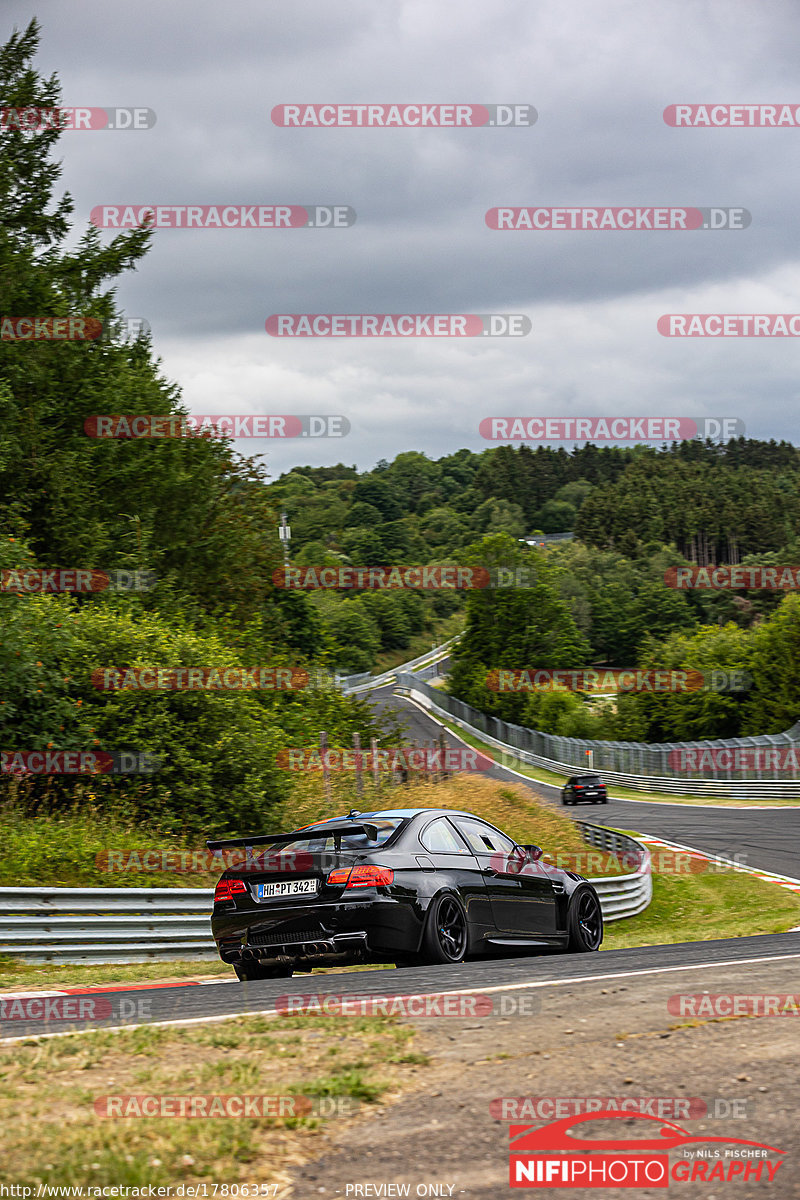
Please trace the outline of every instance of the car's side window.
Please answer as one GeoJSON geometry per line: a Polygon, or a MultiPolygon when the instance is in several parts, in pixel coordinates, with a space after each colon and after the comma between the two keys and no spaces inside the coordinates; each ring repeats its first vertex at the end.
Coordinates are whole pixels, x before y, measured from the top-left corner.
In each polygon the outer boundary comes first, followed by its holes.
{"type": "Polygon", "coordinates": [[[466,838],[470,846],[475,852],[482,853],[500,851],[509,855],[514,849],[516,844],[509,838],[480,821],[473,819],[461,817],[454,817],[455,823],[466,838]]]}
{"type": "Polygon", "coordinates": [[[453,853],[468,854],[469,852],[450,826],[446,818],[440,817],[435,820],[424,829],[420,836],[420,840],[423,846],[428,850],[435,853],[453,853]]]}

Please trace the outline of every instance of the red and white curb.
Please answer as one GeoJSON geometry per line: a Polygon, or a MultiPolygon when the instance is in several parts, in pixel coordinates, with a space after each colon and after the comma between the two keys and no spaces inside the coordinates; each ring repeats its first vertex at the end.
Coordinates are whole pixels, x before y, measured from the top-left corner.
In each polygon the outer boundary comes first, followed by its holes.
{"type": "Polygon", "coordinates": [[[237,983],[237,979],[222,978],[210,980],[187,980],[158,983],[121,983],[103,986],[83,987],[73,987],[54,990],[7,991],[0,989],[0,999],[4,1000],[17,999],[46,998],[64,996],[87,995],[99,995],[105,993],[116,993],[140,990],[150,990],[196,986],[237,983]]]}
{"type": "Polygon", "coordinates": [[[765,871],[759,868],[748,867],[724,856],[705,853],[695,848],[643,834],[637,833],[636,838],[651,847],[682,851],[697,861],[709,861],[729,865],[733,870],[750,874],[766,882],[772,882],[789,890],[800,893],[800,879],[772,872],[765,871]]]}

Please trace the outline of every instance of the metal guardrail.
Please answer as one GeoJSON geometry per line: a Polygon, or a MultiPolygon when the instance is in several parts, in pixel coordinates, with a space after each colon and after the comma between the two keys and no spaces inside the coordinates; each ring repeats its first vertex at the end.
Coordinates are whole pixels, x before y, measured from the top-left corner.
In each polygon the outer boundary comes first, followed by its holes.
{"type": "MultiPolygon", "coordinates": [[[[79,963],[129,963],[178,960],[215,960],[219,957],[209,929],[214,892],[210,889],[168,889],[21,887],[0,889],[0,957],[26,962],[79,963]]],[[[597,841],[604,834],[621,840],[618,847],[646,856],[647,868],[634,874],[595,881],[606,922],[639,913],[650,901],[649,851],[634,839],[579,822],[592,836],[581,830],[588,843],[612,850],[611,842],[597,841]]]]}
{"type": "Polygon", "coordinates": [[[410,696],[436,715],[452,722],[489,744],[509,753],[526,764],[565,775],[591,770],[601,774],[606,782],[631,789],[697,796],[714,796],[733,799],[751,799],[800,798],[800,770],[795,778],[763,778],[764,773],[727,772],[727,778],[696,778],[673,771],[668,762],[668,754],[674,750],[745,746],[796,746],[800,763],[800,742],[795,735],[800,729],[800,723],[784,734],[703,742],[652,745],[636,743],[594,741],[544,733],[495,718],[429,685],[417,675],[402,672],[397,675],[396,690],[410,696]],[[620,758],[628,760],[638,771],[617,771],[620,758]],[[587,762],[587,750],[592,751],[591,768],[587,762]],[[666,770],[665,774],[655,773],[659,766],[666,770]]]}
{"type": "Polygon", "coordinates": [[[348,692],[381,686],[394,680],[399,672],[411,672],[420,667],[424,667],[433,663],[447,651],[459,638],[459,633],[440,645],[409,661],[375,676],[368,672],[347,676],[336,676],[337,685],[344,691],[348,692]]]}
{"type": "Polygon", "coordinates": [[[53,888],[43,887],[0,888],[0,958],[8,957],[27,962],[91,963],[128,963],[185,959],[217,959],[217,952],[209,927],[214,892],[210,889],[53,888]]]}
{"type": "Polygon", "coordinates": [[[528,546],[546,545],[563,541],[573,540],[575,536],[574,532],[562,532],[562,533],[534,535],[522,539],[528,546]]]}
{"type": "Polygon", "coordinates": [[[626,875],[592,878],[592,883],[599,895],[603,918],[606,923],[635,915],[648,907],[652,899],[652,868],[650,851],[643,844],[631,836],[583,821],[575,821],[587,843],[614,854],[635,854],[640,862],[636,871],[626,875]]]}

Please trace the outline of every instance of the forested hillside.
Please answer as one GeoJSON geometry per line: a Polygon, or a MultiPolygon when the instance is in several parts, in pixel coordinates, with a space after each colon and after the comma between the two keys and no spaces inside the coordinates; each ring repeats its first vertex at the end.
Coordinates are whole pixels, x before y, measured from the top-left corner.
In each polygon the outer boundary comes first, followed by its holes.
{"type": "MultiPolygon", "coordinates": [[[[184,414],[179,385],[164,377],[149,337],[19,341],[3,334],[0,347],[0,571],[39,566],[153,572],[153,588],[79,595],[0,595],[0,716],[6,751],[53,749],[143,750],[163,760],[161,771],[134,778],[3,777],[3,789],[33,804],[79,796],[121,799],[134,811],[211,830],[254,820],[290,794],[291,782],[274,765],[278,747],[315,742],[324,729],[332,744],[383,735],[368,707],[330,688],[288,692],[103,692],[91,683],[97,669],[276,666],[348,673],[369,670],[385,655],[409,656],[463,627],[450,685],[457,696],[514,720],[557,732],[654,740],[782,729],[796,719],[797,605],[774,592],[677,592],[663,583],[666,570],[685,563],[800,562],[800,452],[787,442],[685,442],[671,446],[461,449],[436,460],[413,450],[360,472],[353,466],[298,467],[274,480],[221,436],[98,440],[85,434],[85,420],[99,413],[184,414]],[[486,672],[501,666],[575,667],[587,664],[747,665],[755,681],[749,693],[660,698],[624,697],[612,708],[573,694],[499,695],[486,687],[486,672]],[[290,591],[275,584],[284,560],[277,528],[281,511],[289,516],[292,566],[459,564],[526,569],[527,586],[484,590],[290,591]],[[533,550],[525,537],[574,531],[570,542],[533,550]]],[[[120,316],[116,292],[127,272],[146,269],[151,232],[133,229],[102,243],[98,230],[74,228],[72,199],[59,193],[58,131],[8,128],[0,142],[0,281],[3,315],[94,318],[108,325],[120,316]]],[[[35,23],[0,50],[0,107],[57,106],[59,81],[39,77],[32,64],[38,36],[35,23]]]]}
{"type": "MultiPolygon", "coordinates": [[[[253,824],[289,793],[290,782],[274,763],[278,747],[315,741],[324,729],[332,744],[352,744],[352,734],[379,735],[370,709],[330,689],[288,692],[102,691],[92,684],[92,672],[102,668],[330,666],[328,634],[305,596],[276,589],[270,575],[282,560],[275,513],[260,470],[222,439],[205,437],[138,440],[98,440],[85,436],[84,421],[95,413],[174,414],[182,412],[179,387],[162,376],[149,339],[15,340],[4,335],[0,345],[0,571],[51,567],[154,572],[158,583],[151,589],[72,595],[14,594],[4,573],[0,603],[0,706],[4,754],[50,749],[148,752],[163,762],[160,770],[147,776],[2,775],[3,793],[31,805],[82,799],[121,803],[132,813],[156,817],[173,828],[222,829],[253,824]]],[[[73,201],[58,192],[58,129],[31,132],[11,127],[0,139],[0,274],[3,315],[77,316],[111,322],[119,315],[114,292],[126,271],[145,270],[150,234],[142,230],[121,234],[103,245],[95,228],[85,231],[71,250],[73,201]]],[[[39,35],[35,22],[0,49],[0,108],[53,107],[61,97],[57,79],[42,79],[31,65],[39,35]]]]}
{"type": "MultiPolygon", "coordinates": [[[[773,593],[674,593],[664,585],[664,570],[689,561],[701,564],[800,561],[800,453],[790,444],[741,439],[722,445],[689,441],[667,447],[549,449],[498,447],[479,454],[464,450],[434,461],[419,452],[404,453],[364,474],[342,464],[329,468],[298,467],[267,487],[267,495],[288,514],[292,532],[292,562],[303,565],[427,563],[479,561],[481,540],[506,534],[511,561],[528,552],[519,540],[538,533],[576,532],[571,545],[546,550],[559,567],[559,592],[587,643],[590,660],[629,665],[636,660],[646,636],[658,637],[704,623],[731,620],[744,627],[774,609],[780,598],[773,593]]],[[[401,647],[451,613],[469,613],[470,630],[485,599],[454,592],[360,594],[327,592],[310,594],[310,602],[332,637],[335,662],[345,671],[368,670],[379,653],[401,647]]],[[[503,629],[499,644],[517,644],[520,628],[503,629]]]]}

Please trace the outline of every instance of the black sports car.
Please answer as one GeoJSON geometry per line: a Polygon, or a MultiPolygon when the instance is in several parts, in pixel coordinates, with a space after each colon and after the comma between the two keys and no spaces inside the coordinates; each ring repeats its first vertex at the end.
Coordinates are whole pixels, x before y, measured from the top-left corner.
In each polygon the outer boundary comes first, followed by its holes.
{"type": "Polygon", "coordinates": [[[521,846],[490,824],[467,812],[416,808],[350,814],[280,835],[257,835],[206,843],[215,852],[246,846],[246,862],[224,872],[216,888],[211,928],[222,960],[233,965],[241,981],[289,975],[317,967],[362,962],[392,962],[399,966],[427,963],[457,963],[468,957],[511,954],[549,946],[574,951],[596,951],[603,938],[603,922],[598,893],[584,877],[545,863],[538,846],[521,846]]]}
{"type": "Polygon", "coordinates": [[[607,787],[596,773],[570,777],[561,791],[562,805],[576,804],[582,802],[608,804],[607,787]]]}

